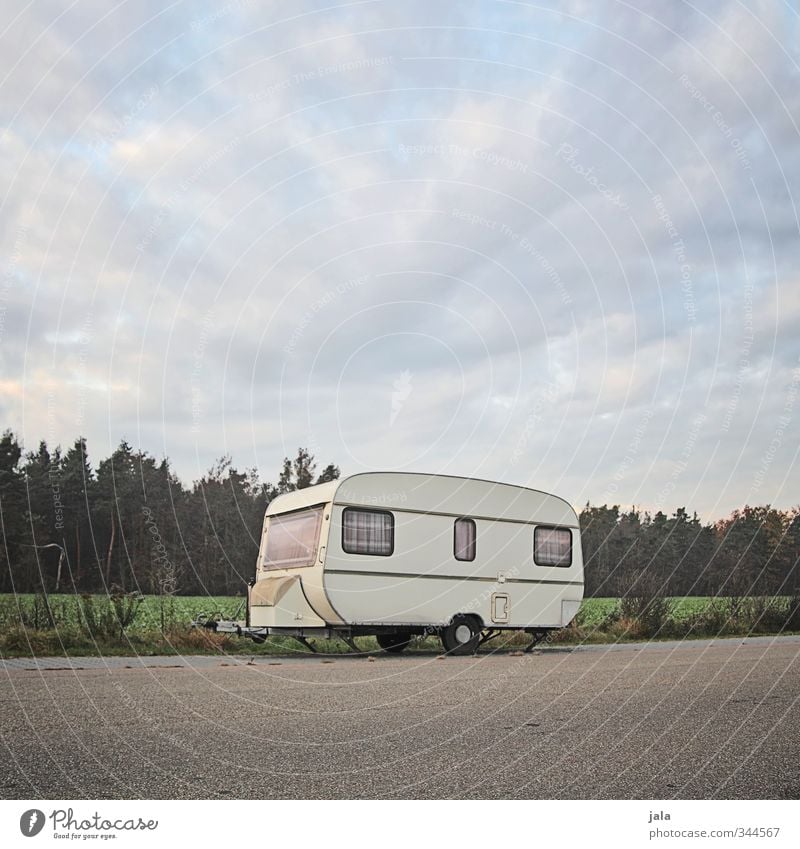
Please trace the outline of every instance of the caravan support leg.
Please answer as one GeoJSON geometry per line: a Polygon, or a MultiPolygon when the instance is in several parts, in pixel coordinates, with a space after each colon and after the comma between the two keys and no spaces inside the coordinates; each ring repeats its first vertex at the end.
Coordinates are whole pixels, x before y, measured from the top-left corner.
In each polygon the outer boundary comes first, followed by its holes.
{"type": "Polygon", "coordinates": [[[353,638],[349,636],[341,636],[340,634],[340,639],[354,652],[361,655],[361,651],[359,648],[354,642],[353,638]]]}
{"type": "Polygon", "coordinates": [[[544,630],[539,630],[532,632],[533,638],[530,644],[524,648],[524,652],[528,653],[532,652],[537,645],[548,636],[548,631],[544,630]]]}
{"type": "Polygon", "coordinates": [[[295,636],[294,638],[299,642],[308,648],[311,653],[317,653],[316,648],[312,644],[308,642],[307,638],[304,636],[295,636]]]}
{"type": "Polygon", "coordinates": [[[501,631],[497,630],[490,629],[482,635],[480,640],[477,646],[476,645],[475,653],[477,653],[478,649],[484,644],[500,635],[501,631]]]}

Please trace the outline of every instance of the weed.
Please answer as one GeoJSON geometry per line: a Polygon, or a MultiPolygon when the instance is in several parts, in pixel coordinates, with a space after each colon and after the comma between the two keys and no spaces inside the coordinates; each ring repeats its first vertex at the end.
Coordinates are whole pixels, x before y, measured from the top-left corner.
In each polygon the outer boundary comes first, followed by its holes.
{"type": "Polygon", "coordinates": [[[144,597],[138,593],[125,593],[115,590],[107,597],[95,596],[88,594],[79,596],[79,604],[81,620],[89,635],[98,638],[115,638],[122,639],[125,634],[126,629],[132,625],[140,609],[144,597]]]}

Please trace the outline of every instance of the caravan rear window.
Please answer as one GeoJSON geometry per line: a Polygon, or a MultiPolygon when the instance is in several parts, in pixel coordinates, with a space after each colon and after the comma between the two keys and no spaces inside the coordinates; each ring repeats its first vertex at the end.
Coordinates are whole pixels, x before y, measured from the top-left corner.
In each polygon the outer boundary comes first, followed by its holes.
{"type": "Polygon", "coordinates": [[[571,529],[539,526],[534,529],[534,564],[542,566],[548,566],[569,567],[572,562],[572,534],[571,529]]]}
{"type": "Polygon", "coordinates": [[[394,517],[392,513],[385,511],[365,510],[346,508],[343,513],[342,548],[346,553],[366,555],[387,556],[392,555],[394,548],[394,517]]]}
{"type": "Polygon", "coordinates": [[[277,569],[309,566],[314,563],[319,536],[323,507],[323,505],[290,513],[274,515],[269,518],[266,546],[263,565],[265,569],[277,569]]]}

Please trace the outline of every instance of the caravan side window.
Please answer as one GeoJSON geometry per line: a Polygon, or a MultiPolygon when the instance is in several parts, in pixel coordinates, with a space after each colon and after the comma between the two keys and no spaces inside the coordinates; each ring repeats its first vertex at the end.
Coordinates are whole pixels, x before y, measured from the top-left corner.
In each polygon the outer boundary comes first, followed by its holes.
{"type": "Polygon", "coordinates": [[[572,561],[572,533],[570,529],[553,527],[537,526],[534,531],[534,564],[542,566],[570,567],[572,561]]]}
{"type": "Polygon", "coordinates": [[[476,556],[476,526],[474,520],[467,518],[458,518],[454,524],[454,555],[457,560],[464,561],[473,561],[476,556]]]}
{"type": "Polygon", "coordinates": [[[392,513],[386,511],[366,510],[347,508],[343,511],[342,540],[342,548],[346,553],[366,555],[387,556],[393,554],[394,544],[394,517],[392,513]]]}

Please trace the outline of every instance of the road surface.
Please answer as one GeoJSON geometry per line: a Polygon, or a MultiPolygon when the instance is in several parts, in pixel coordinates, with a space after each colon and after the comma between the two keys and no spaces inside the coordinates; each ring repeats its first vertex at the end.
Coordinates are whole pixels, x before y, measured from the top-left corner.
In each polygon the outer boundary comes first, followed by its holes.
{"type": "Polygon", "coordinates": [[[503,654],[464,658],[411,655],[394,658],[260,658],[251,665],[242,657],[0,661],[0,715],[4,769],[0,778],[0,797],[59,799],[142,798],[798,798],[800,793],[800,637],[620,646],[571,651],[549,650],[522,656],[503,654]]]}

